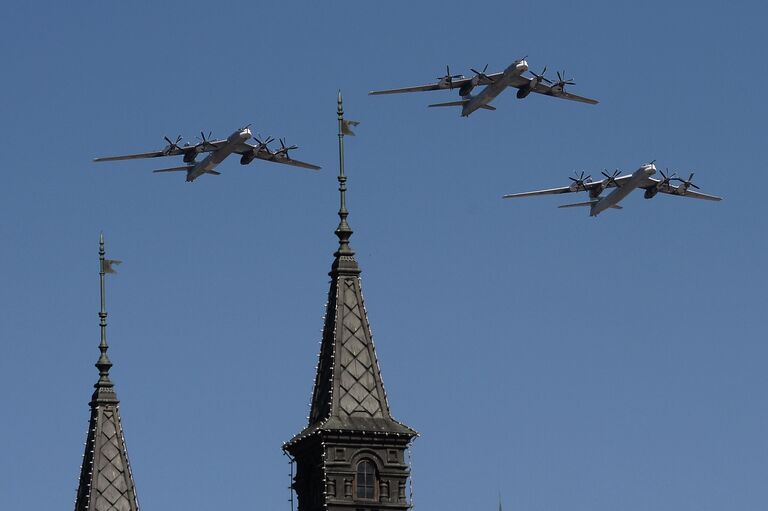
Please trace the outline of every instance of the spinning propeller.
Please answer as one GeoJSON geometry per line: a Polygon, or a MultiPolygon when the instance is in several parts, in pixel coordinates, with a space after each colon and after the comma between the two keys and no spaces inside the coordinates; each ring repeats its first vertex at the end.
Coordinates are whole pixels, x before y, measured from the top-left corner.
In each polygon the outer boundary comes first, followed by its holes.
{"type": "MultiPolygon", "coordinates": [[[[665,186],[669,186],[670,181],[674,179],[679,179],[673,177],[676,175],[674,172],[668,175],[663,171],[659,170],[660,174],[661,174],[662,178],[658,184],[657,183],[657,188],[661,188],[665,186]]],[[[667,168],[667,172],[669,172],[667,168]]]]}
{"type": "Polygon", "coordinates": [[[264,141],[260,140],[260,134],[258,137],[254,137],[254,138],[259,145],[259,149],[264,149],[269,152],[268,144],[274,141],[274,138],[268,136],[264,141]]]}
{"type": "Polygon", "coordinates": [[[281,149],[277,150],[275,154],[282,154],[287,158],[289,158],[288,151],[296,149],[298,149],[298,146],[294,145],[288,146],[286,146],[283,138],[280,138],[279,141],[281,145],[281,149]]]}
{"type": "Polygon", "coordinates": [[[199,143],[194,146],[194,149],[198,152],[204,151],[206,147],[211,145],[210,142],[210,137],[212,136],[212,132],[210,130],[208,135],[206,138],[206,136],[202,131],[200,132],[201,140],[199,143]]]}
{"type": "Polygon", "coordinates": [[[451,75],[450,70],[448,64],[446,67],[446,75],[437,78],[438,81],[447,83],[451,88],[453,79],[460,79],[464,78],[464,75],[459,74],[455,75],[451,75]]]}
{"type": "Polygon", "coordinates": [[[680,189],[681,187],[683,192],[687,191],[689,187],[691,187],[695,189],[699,189],[699,187],[692,183],[692,179],[695,173],[691,173],[687,181],[680,178],[676,178],[673,180],[679,181],[681,182],[680,189]]]}
{"type": "Polygon", "coordinates": [[[475,73],[475,79],[479,79],[481,78],[486,80],[491,83],[495,81],[485,74],[486,69],[487,71],[488,64],[486,64],[481,72],[471,68],[471,71],[475,73]]]}
{"type": "Polygon", "coordinates": [[[575,177],[568,177],[574,183],[570,187],[572,191],[586,190],[585,184],[592,182],[590,174],[585,177],[585,173],[583,170],[580,175],[575,172],[575,177]]]}
{"type": "Polygon", "coordinates": [[[536,74],[535,72],[529,70],[529,71],[535,78],[538,82],[539,83],[544,82],[550,84],[554,83],[543,75],[545,74],[545,73],[547,69],[546,65],[540,74],[536,74]]]}
{"type": "Polygon", "coordinates": [[[617,168],[611,176],[604,171],[600,172],[607,178],[603,182],[603,188],[608,187],[612,182],[618,189],[620,186],[616,180],[620,173],[620,172],[617,168]]]}
{"type": "Polygon", "coordinates": [[[168,144],[169,145],[164,148],[162,152],[167,155],[171,153],[172,151],[177,150],[181,150],[177,144],[182,140],[182,136],[178,135],[174,143],[166,136],[163,137],[168,144]]]}
{"type": "Polygon", "coordinates": [[[565,85],[575,85],[575,82],[571,79],[564,78],[565,74],[564,70],[562,74],[558,71],[557,73],[558,81],[554,83],[553,87],[559,88],[564,91],[565,85]]]}

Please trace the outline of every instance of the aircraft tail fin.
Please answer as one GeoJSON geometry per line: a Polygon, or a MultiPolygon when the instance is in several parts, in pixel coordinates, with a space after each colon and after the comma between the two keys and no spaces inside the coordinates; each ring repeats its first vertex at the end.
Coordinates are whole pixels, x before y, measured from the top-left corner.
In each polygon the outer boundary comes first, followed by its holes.
{"type": "Polygon", "coordinates": [[[436,107],[457,106],[463,106],[469,102],[469,98],[464,100],[454,101],[450,102],[431,104],[427,106],[429,107],[436,107]]]}
{"type": "Polygon", "coordinates": [[[195,165],[184,165],[186,166],[173,167],[161,169],[153,170],[153,173],[174,172],[179,171],[187,171],[195,167],[193,166],[195,165]]]}

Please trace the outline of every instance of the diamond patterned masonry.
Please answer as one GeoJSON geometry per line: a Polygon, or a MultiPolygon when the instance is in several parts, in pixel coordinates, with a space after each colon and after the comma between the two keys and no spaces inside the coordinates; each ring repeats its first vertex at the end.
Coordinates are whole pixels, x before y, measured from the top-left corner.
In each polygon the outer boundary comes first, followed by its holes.
{"type": "Polygon", "coordinates": [[[106,404],[92,403],[92,411],[76,502],[74,511],[139,511],[133,481],[128,462],[117,403],[106,404]]]}

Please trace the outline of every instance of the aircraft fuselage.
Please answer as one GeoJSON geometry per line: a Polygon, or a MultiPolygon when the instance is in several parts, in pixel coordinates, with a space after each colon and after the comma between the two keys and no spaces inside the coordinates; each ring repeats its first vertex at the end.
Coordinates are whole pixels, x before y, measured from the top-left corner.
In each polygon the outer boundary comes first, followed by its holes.
{"type": "Polygon", "coordinates": [[[649,183],[649,179],[656,171],[655,165],[651,164],[647,164],[642,166],[632,174],[630,179],[622,183],[620,187],[616,187],[613,191],[606,196],[599,199],[596,203],[591,206],[590,216],[596,216],[603,211],[616,205],[634,190],[649,183]]]}
{"type": "Polygon", "coordinates": [[[506,68],[502,76],[498,78],[492,83],[488,85],[476,96],[471,96],[469,102],[464,105],[462,109],[462,116],[465,117],[482,107],[487,105],[509,86],[513,77],[518,76],[529,69],[526,60],[521,60],[513,63],[506,68]]]}
{"type": "Polygon", "coordinates": [[[222,162],[237,149],[239,145],[251,138],[251,131],[247,127],[236,131],[227,138],[225,145],[211,152],[202,160],[194,165],[187,173],[186,181],[191,182],[202,175],[211,171],[222,162]]]}

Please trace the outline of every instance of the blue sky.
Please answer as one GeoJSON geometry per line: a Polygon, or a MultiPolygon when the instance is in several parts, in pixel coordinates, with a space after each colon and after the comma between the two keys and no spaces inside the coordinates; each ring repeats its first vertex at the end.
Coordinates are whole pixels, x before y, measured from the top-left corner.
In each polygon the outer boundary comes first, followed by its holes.
{"type": "Polygon", "coordinates": [[[0,509],[67,508],[74,500],[98,350],[97,234],[104,230],[109,257],[125,260],[108,286],[110,356],[140,502],[144,509],[288,509],[288,465],[279,445],[306,424],[337,224],[336,90],[342,88],[348,117],[363,122],[347,143],[350,223],[383,376],[394,416],[422,433],[412,446],[416,509],[496,509],[499,492],[506,510],[762,509],[768,502],[766,295],[768,280],[764,183],[768,69],[763,58],[765,6],[757,2],[566,2],[473,4],[426,2],[152,3],[107,5],[30,2],[5,10],[0,42],[4,57],[0,110],[4,181],[0,188],[0,347],[0,509]],[[243,167],[234,159],[190,185],[176,174],[152,175],[156,160],[93,165],[96,156],[161,148],[163,135],[193,137],[203,129],[221,137],[251,121],[254,131],[300,145],[295,157],[324,166],[320,174],[259,162],[243,167]],[[521,102],[508,92],[494,102],[498,110],[460,118],[458,109],[426,109],[428,103],[455,99],[449,92],[368,98],[367,90],[426,83],[450,67],[455,73],[486,65],[496,72],[524,54],[535,71],[565,69],[577,84],[572,91],[600,99],[598,107],[532,96],[521,102]],[[694,172],[701,190],[726,197],[720,204],[663,196],[646,201],[637,193],[595,220],[582,209],[559,210],[563,197],[502,201],[501,194],[565,184],[574,170],[633,169],[651,159],[682,174],[694,172]]]}

